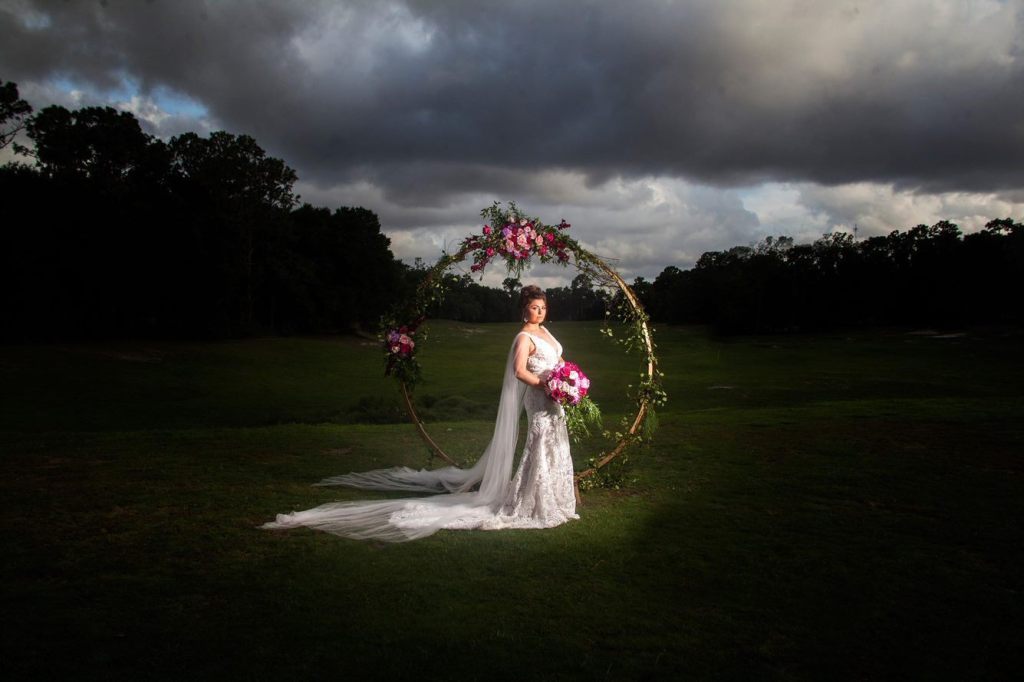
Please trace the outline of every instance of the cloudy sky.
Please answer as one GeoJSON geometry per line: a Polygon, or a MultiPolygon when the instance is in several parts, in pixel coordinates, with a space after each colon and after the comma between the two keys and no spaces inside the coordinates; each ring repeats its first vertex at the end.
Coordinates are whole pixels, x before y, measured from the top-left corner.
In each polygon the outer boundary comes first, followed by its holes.
{"type": "MultiPolygon", "coordinates": [[[[14,81],[33,106],[107,104],[134,112],[149,132],[165,138],[188,130],[246,133],[297,170],[302,199],[321,206],[362,205],[377,212],[399,258],[435,261],[441,250],[479,228],[479,210],[495,200],[511,200],[548,222],[570,221],[574,236],[628,277],[655,277],[667,264],[687,268],[703,253],[783,234],[808,242],[831,230],[856,231],[861,238],[949,218],[971,232],[996,217],[1024,217],[1024,0],[771,0],[699,0],[301,1],[90,0],[50,2],[0,0],[0,79],[14,81]]],[[[535,270],[532,279],[555,284],[562,271],[535,270]]]]}

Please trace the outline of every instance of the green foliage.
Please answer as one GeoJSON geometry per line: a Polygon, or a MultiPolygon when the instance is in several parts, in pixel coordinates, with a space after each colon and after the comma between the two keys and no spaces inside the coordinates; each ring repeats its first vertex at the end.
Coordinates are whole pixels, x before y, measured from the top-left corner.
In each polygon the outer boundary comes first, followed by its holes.
{"type": "Polygon", "coordinates": [[[603,425],[601,410],[588,394],[578,404],[565,406],[564,409],[567,429],[575,442],[579,442],[583,438],[591,435],[591,429],[601,430],[603,425]]]}
{"type": "MultiPolygon", "coordinates": [[[[580,480],[578,486],[581,491],[610,490],[619,491],[635,484],[639,481],[635,473],[633,464],[628,452],[617,457],[607,464],[595,469],[595,473],[580,480]]],[[[592,457],[587,460],[588,468],[594,469],[598,464],[598,457],[592,457]]]]}

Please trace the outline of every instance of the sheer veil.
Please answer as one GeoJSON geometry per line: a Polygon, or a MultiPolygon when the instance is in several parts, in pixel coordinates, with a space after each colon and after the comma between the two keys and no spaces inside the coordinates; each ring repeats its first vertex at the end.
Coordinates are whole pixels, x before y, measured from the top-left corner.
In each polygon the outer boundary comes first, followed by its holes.
{"type": "Polygon", "coordinates": [[[491,441],[478,461],[469,470],[450,466],[433,470],[414,470],[406,466],[337,476],[325,479],[313,485],[326,486],[339,485],[362,489],[441,493],[433,496],[384,500],[327,503],[308,510],[277,515],[276,521],[265,523],[261,528],[280,529],[304,526],[355,539],[375,539],[394,542],[412,540],[430,535],[442,528],[475,528],[485,525],[498,514],[510,483],[519,430],[519,418],[527,386],[515,377],[514,360],[517,344],[528,337],[521,331],[513,342],[507,358],[497,416],[491,441]]]}

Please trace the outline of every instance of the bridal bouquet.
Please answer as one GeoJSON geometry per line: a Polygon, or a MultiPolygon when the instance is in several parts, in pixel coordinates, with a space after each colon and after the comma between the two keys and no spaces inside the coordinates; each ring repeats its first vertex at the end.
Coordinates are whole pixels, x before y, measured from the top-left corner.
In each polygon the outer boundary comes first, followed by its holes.
{"type": "Polygon", "coordinates": [[[576,442],[582,436],[590,436],[590,427],[600,428],[602,424],[600,409],[588,396],[591,381],[576,364],[569,362],[561,362],[553,369],[542,385],[546,393],[552,400],[561,404],[565,410],[567,427],[576,442]]]}

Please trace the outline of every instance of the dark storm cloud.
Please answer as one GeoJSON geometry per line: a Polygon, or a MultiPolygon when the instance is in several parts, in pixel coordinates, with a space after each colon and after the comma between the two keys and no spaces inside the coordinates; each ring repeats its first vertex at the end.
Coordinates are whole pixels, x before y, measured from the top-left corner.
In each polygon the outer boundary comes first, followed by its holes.
{"type": "Polygon", "coordinates": [[[164,85],[199,101],[229,130],[251,133],[267,148],[302,170],[304,179],[325,184],[369,179],[395,203],[445,202],[445,194],[495,189],[531,191],[532,172],[552,168],[581,172],[594,184],[618,176],[670,175],[717,185],[752,184],[767,180],[833,184],[868,180],[937,191],[1016,189],[1024,184],[1024,58],[1021,2],[776,2],[416,2],[282,3],[153,1],[110,2],[4,3],[0,27],[6,43],[0,55],[0,77],[22,81],[64,76],[107,88],[133,77],[144,91],[164,85]]]}

